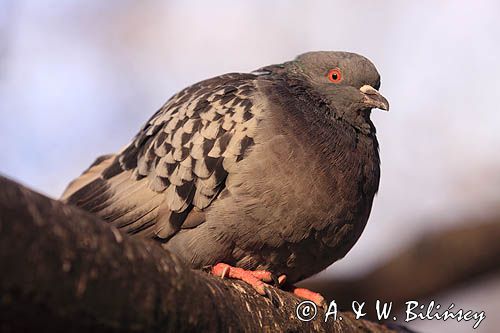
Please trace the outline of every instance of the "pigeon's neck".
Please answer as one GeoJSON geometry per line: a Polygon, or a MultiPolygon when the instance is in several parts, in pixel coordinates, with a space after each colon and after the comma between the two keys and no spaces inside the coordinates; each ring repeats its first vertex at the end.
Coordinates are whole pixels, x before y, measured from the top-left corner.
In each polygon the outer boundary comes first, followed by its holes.
{"type": "Polygon", "coordinates": [[[335,107],[329,100],[316,91],[306,82],[300,79],[282,75],[286,77],[285,81],[295,98],[307,102],[308,108],[302,108],[303,116],[306,120],[316,123],[319,121],[329,127],[335,123],[342,122],[354,128],[356,131],[369,136],[375,135],[376,130],[370,118],[371,109],[350,110],[346,107],[339,106],[335,107]]]}
{"type": "Polygon", "coordinates": [[[278,127],[287,128],[296,136],[318,148],[327,159],[331,156],[336,157],[341,149],[352,149],[352,145],[365,145],[367,151],[378,159],[378,145],[375,128],[370,119],[369,111],[361,111],[351,117],[348,113],[339,113],[323,98],[307,85],[283,76],[266,75],[259,85],[263,92],[276,118],[280,119],[278,127]],[[346,137],[353,139],[346,141],[341,139],[346,137]]]}
{"type": "Polygon", "coordinates": [[[374,125],[370,118],[371,112],[370,108],[369,110],[359,110],[355,112],[343,112],[335,111],[337,118],[344,121],[354,128],[355,130],[360,132],[365,135],[371,136],[376,134],[376,130],[374,125]]]}

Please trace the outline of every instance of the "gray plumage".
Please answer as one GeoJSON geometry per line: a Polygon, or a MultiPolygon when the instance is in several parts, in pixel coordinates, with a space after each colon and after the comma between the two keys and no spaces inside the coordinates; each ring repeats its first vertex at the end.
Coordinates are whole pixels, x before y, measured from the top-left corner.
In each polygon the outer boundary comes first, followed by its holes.
{"type": "Polygon", "coordinates": [[[110,223],[131,234],[154,238],[195,268],[222,262],[248,269],[267,269],[276,274],[286,274],[291,283],[319,272],[346,254],[358,239],[366,224],[379,182],[379,157],[375,129],[369,118],[371,107],[388,108],[387,102],[377,91],[380,84],[379,75],[371,62],[362,56],[344,52],[310,52],[284,64],[268,66],[249,74],[234,73],[219,76],[188,87],[171,98],[143,127],[130,144],[117,154],[101,157],[66,189],[62,199],[99,215],[110,223]],[[332,82],[331,69],[339,70],[338,82],[332,82]]]}

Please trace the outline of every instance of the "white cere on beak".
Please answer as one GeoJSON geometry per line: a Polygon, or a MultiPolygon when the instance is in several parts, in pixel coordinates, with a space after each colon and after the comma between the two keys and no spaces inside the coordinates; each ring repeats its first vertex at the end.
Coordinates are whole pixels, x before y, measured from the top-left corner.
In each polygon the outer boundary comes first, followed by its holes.
{"type": "Polygon", "coordinates": [[[361,92],[367,94],[365,93],[376,92],[378,93],[376,89],[369,85],[365,85],[360,88],[360,90],[361,92]]]}

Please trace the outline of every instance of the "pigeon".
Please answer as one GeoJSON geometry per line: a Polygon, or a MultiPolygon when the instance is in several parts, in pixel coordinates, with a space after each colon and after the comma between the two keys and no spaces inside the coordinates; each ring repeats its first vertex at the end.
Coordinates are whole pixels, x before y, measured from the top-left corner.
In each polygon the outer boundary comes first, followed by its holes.
{"type": "MultiPolygon", "coordinates": [[[[251,284],[261,295],[266,293],[265,285],[272,280],[292,284],[319,272],[346,255],[360,237],[369,217],[374,197],[379,188],[380,168],[379,151],[375,128],[369,116],[373,108],[388,110],[390,104],[379,92],[380,76],[372,62],[360,55],[347,52],[319,51],[305,53],[290,61],[261,68],[253,72],[224,74],[189,86],[172,97],[149,119],[130,143],[117,153],[99,157],[82,175],[70,183],[60,199],[97,215],[114,226],[133,236],[155,239],[194,269],[212,267],[212,273],[226,277],[241,279],[251,284]]],[[[298,288],[296,294],[306,298],[321,297],[298,288]]]]}

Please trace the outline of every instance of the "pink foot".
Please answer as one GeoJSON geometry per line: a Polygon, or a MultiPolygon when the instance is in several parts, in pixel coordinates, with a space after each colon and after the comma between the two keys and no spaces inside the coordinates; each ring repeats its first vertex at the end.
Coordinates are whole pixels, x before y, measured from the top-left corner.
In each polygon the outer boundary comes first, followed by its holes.
{"type": "MultiPolygon", "coordinates": [[[[266,289],[267,283],[273,282],[273,276],[271,272],[263,270],[259,270],[251,271],[236,267],[234,267],[224,263],[218,263],[211,268],[211,274],[223,278],[237,279],[245,282],[251,285],[259,294],[271,297],[269,290],[266,289]]],[[[291,292],[300,298],[312,301],[319,306],[324,306],[325,301],[322,295],[304,288],[298,288],[292,285],[287,285],[285,289],[291,292]]],[[[277,280],[279,286],[285,285],[286,280],[286,275],[281,275],[277,280]]]]}
{"type": "Polygon", "coordinates": [[[312,301],[313,302],[317,305],[321,307],[325,306],[325,301],[324,297],[320,294],[309,290],[304,288],[298,288],[294,286],[292,286],[290,291],[294,294],[300,298],[312,301]]]}
{"type": "Polygon", "coordinates": [[[264,282],[272,282],[272,275],[270,272],[262,270],[252,271],[241,269],[243,268],[234,267],[224,263],[219,263],[212,267],[211,272],[213,275],[222,277],[223,278],[228,278],[241,280],[251,285],[258,293],[262,295],[266,295],[265,284],[264,282]]]}

